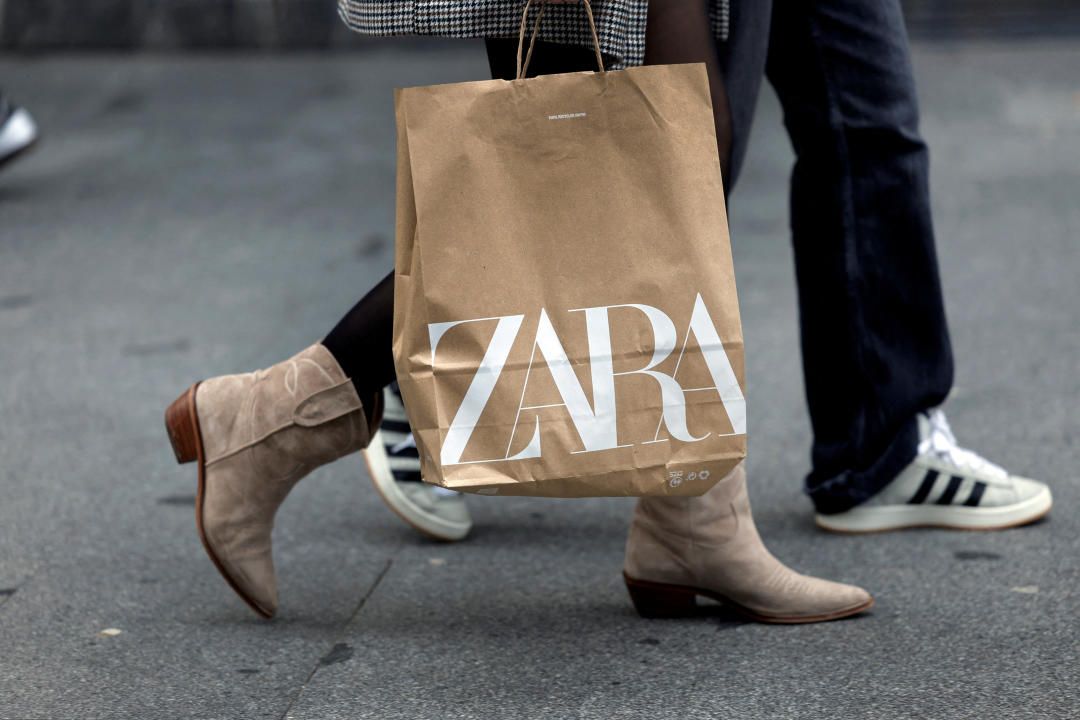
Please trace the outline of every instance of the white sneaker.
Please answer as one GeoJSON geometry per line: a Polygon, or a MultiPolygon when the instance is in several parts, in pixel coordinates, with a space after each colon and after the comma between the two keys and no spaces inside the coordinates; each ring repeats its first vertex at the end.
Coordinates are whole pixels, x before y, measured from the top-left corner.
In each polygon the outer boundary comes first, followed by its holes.
{"type": "Polygon", "coordinates": [[[973,452],[959,447],[942,411],[935,409],[918,416],[920,442],[916,458],[877,494],[850,510],[835,514],[817,514],[814,519],[819,527],[835,532],[856,533],[886,531],[914,527],[940,527],[953,529],[984,530],[1002,529],[1030,523],[1048,513],[1053,503],[1049,486],[1037,481],[1012,475],[973,452]]]}
{"type": "Polygon", "coordinates": [[[455,491],[422,482],[419,456],[399,393],[395,385],[384,391],[385,413],[379,430],[363,453],[369,473],[379,494],[389,507],[407,523],[416,529],[438,540],[447,541],[462,540],[469,532],[473,524],[463,495],[455,491]]]}
{"type": "Polygon", "coordinates": [[[38,137],[37,127],[31,115],[23,108],[10,105],[6,98],[0,94],[0,166],[16,157],[34,145],[38,137]]]}

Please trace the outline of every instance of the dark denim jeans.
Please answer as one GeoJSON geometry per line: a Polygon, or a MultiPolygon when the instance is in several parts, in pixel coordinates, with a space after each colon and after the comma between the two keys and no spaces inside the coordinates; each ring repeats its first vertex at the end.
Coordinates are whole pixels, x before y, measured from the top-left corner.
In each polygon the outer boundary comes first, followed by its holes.
{"type": "MultiPolygon", "coordinates": [[[[819,512],[841,512],[876,493],[913,459],[917,444],[916,413],[942,403],[952,384],[953,362],[943,304],[930,211],[927,149],[918,132],[916,94],[906,34],[898,0],[774,0],[768,33],[762,32],[764,14],[746,22],[743,43],[757,48],[766,42],[765,74],[778,94],[796,158],[791,181],[791,223],[798,287],[805,386],[813,431],[812,469],[804,485],[819,512]]],[[[762,12],[765,2],[734,2],[750,13],[762,12]]],[[[751,84],[747,78],[731,78],[734,92],[751,84]]],[[[753,104],[754,94],[730,102],[753,104]]]]}
{"type": "MultiPolygon", "coordinates": [[[[927,149],[918,132],[916,96],[906,34],[898,0],[775,0],[734,0],[731,5],[731,38],[719,48],[732,112],[733,132],[730,191],[743,161],[763,73],[778,93],[796,158],[791,181],[790,216],[797,277],[806,394],[813,430],[812,469],[804,484],[819,513],[841,512],[875,494],[915,457],[917,442],[916,413],[942,403],[952,384],[953,362],[943,304],[930,211],[927,149]]],[[[489,41],[489,58],[496,77],[512,59],[499,41],[489,41]]],[[[552,59],[556,72],[590,67],[567,67],[552,59]]]]}

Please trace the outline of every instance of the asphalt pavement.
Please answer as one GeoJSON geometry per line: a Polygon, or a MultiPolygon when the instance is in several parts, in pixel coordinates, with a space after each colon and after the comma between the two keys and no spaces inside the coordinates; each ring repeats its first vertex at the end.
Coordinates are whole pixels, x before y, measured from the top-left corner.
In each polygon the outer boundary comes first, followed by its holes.
{"type": "Polygon", "coordinates": [[[297,487],[279,514],[274,538],[282,609],[273,621],[258,619],[217,576],[194,531],[194,470],[175,464],[161,421],[166,404],[197,378],[267,366],[316,341],[392,264],[395,158],[392,88],[485,78],[481,43],[377,43],[368,52],[334,55],[71,56],[0,57],[0,83],[34,113],[45,133],[40,147],[0,175],[0,718],[432,718],[1074,718],[1080,715],[1080,470],[1080,318],[1080,44],[1065,41],[916,45],[924,132],[931,146],[934,213],[957,365],[956,389],[946,408],[961,442],[1009,468],[1051,483],[1056,504],[1049,518],[1031,527],[987,534],[921,530],[856,538],[817,532],[800,485],[809,465],[810,432],[802,389],[786,195],[792,157],[774,97],[764,96],[745,172],[731,202],[732,235],[747,347],[751,494],[760,531],[775,554],[800,571],[860,584],[875,594],[877,606],[857,619],[802,627],[746,623],[714,609],[692,619],[647,621],[634,614],[619,575],[632,501],[469,497],[477,527],[465,543],[440,545],[415,534],[381,504],[357,456],[320,469],[297,487]]]}

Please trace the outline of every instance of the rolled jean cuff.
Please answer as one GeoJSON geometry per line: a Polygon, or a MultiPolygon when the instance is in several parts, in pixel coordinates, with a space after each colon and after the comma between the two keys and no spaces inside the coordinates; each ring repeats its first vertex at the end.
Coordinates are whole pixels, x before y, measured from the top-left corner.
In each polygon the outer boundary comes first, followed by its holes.
{"type": "Polygon", "coordinates": [[[918,429],[917,416],[913,415],[898,431],[881,456],[866,469],[858,471],[847,471],[823,480],[816,480],[812,472],[806,479],[805,490],[813,502],[817,512],[823,514],[834,514],[846,511],[872,497],[896,477],[916,456],[918,444],[918,429]]]}

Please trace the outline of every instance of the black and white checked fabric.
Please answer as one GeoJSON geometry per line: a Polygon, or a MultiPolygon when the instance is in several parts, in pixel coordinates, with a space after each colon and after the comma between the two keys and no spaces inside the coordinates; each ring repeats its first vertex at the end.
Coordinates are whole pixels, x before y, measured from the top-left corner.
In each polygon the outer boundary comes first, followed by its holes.
{"type": "MultiPolygon", "coordinates": [[[[525,0],[338,0],[339,14],[348,27],[361,34],[376,36],[403,35],[428,35],[462,38],[518,37],[525,0]]],[[[593,0],[592,6],[602,53],[616,58],[610,69],[641,65],[644,59],[647,7],[648,0],[593,0]]],[[[584,8],[581,4],[548,5],[541,24],[539,39],[548,41],[592,47],[592,40],[584,8]]],[[[709,0],[713,34],[720,40],[727,40],[729,19],[729,0],[709,0]]]]}

